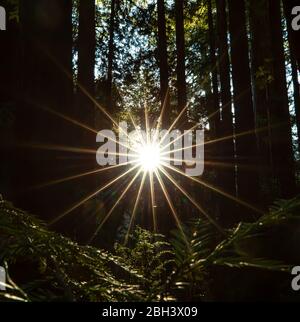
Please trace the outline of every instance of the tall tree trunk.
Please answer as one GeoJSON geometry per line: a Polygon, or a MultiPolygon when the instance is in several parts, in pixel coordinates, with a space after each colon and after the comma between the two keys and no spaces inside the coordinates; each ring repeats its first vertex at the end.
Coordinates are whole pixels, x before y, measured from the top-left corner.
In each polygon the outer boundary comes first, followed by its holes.
{"type": "MultiPolygon", "coordinates": [[[[231,104],[230,75],[230,65],[228,51],[227,16],[226,9],[226,4],[225,0],[216,0],[217,12],[217,26],[219,54],[218,57],[220,81],[222,110],[221,112],[222,116],[219,135],[220,138],[228,138],[220,143],[220,161],[226,164],[226,168],[219,172],[219,185],[224,190],[232,195],[236,195],[235,182],[235,162],[233,136],[233,128],[231,104]]],[[[232,225],[236,219],[232,210],[233,203],[226,198],[222,198],[221,208],[223,213],[222,220],[224,219],[224,225],[232,225]],[[230,217],[229,214],[233,214],[230,217]]]]}
{"type": "MultiPolygon", "coordinates": [[[[187,102],[186,76],[185,59],[185,48],[184,25],[184,0],[175,0],[175,8],[176,30],[176,38],[177,60],[177,66],[176,70],[177,76],[177,87],[178,109],[178,113],[180,113],[182,109],[186,106],[187,102]]],[[[187,115],[186,112],[179,123],[183,127],[187,125],[187,115]]]]}
{"type": "Polygon", "coordinates": [[[158,27],[158,56],[160,75],[160,89],[161,111],[164,107],[164,113],[160,121],[163,128],[167,128],[168,124],[167,119],[168,121],[168,117],[170,110],[170,103],[168,90],[169,88],[169,68],[168,64],[167,43],[166,30],[165,7],[164,0],[157,0],[158,27]]]}
{"type": "Polygon", "coordinates": [[[289,46],[289,50],[291,63],[292,73],[292,79],[294,91],[293,95],[294,97],[294,104],[296,116],[297,135],[298,137],[298,150],[300,154],[300,88],[298,78],[298,67],[295,46],[299,43],[295,44],[293,34],[292,36],[293,31],[291,27],[291,20],[289,16],[289,10],[287,4],[288,1],[283,1],[284,5],[284,9],[287,23],[288,38],[289,46]]]}
{"type": "Polygon", "coordinates": [[[270,62],[272,61],[271,47],[269,27],[268,0],[250,0],[249,10],[250,16],[251,42],[251,55],[253,82],[253,89],[255,117],[255,122],[258,148],[260,175],[260,183],[263,188],[261,191],[262,195],[260,200],[264,200],[264,206],[268,206],[273,198],[272,194],[273,176],[273,163],[271,151],[271,132],[269,119],[270,113],[270,82],[272,78],[272,67],[270,62]]]}
{"type": "MultiPolygon", "coordinates": [[[[77,101],[77,112],[76,119],[92,128],[95,128],[95,108],[94,103],[90,97],[95,98],[95,60],[96,42],[95,19],[95,0],[79,0],[79,23],[78,46],[78,68],[77,101]]],[[[79,137],[79,146],[91,149],[97,149],[95,139],[95,133],[78,127],[78,132],[75,137],[79,137]]],[[[80,225],[77,226],[76,233],[77,240],[86,241],[91,235],[93,233],[96,222],[95,223],[92,217],[84,230],[80,229],[80,225]]],[[[91,178],[82,178],[81,183],[81,187],[82,191],[94,191],[99,184],[99,176],[91,178]]],[[[96,158],[90,158],[84,162],[84,167],[82,167],[82,160],[79,160],[77,166],[85,171],[88,169],[94,169],[98,166],[96,162],[96,158]]],[[[76,214],[77,223],[84,220],[87,214],[87,208],[81,208],[76,214]]],[[[98,206],[95,202],[93,206],[98,207],[98,206]]]]}
{"type": "MultiPolygon", "coordinates": [[[[7,19],[6,28],[6,31],[0,31],[0,45],[1,43],[0,58],[1,69],[0,76],[0,147],[1,151],[0,166],[0,190],[4,198],[14,201],[14,197],[15,187],[13,183],[13,177],[15,173],[13,166],[18,164],[18,159],[15,154],[15,150],[11,150],[15,140],[14,132],[16,127],[15,120],[16,107],[19,99],[20,85],[20,79],[19,75],[20,69],[20,25],[16,19],[7,19]]],[[[11,14],[15,9],[12,3],[9,0],[2,2],[6,10],[7,18],[11,16],[11,14]]]]}
{"type": "MultiPolygon", "coordinates": [[[[81,121],[92,127],[94,126],[94,121],[95,115],[94,104],[85,92],[81,90],[80,86],[94,98],[95,84],[94,76],[95,60],[95,48],[96,44],[95,23],[95,0],[79,0],[79,25],[78,48],[78,81],[79,85],[77,88],[78,97],[77,101],[78,105],[78,116],[81,121]]],[[[90,139],[90,142],[94,142],[93,134],[86,132],[90,136],[83,136],[87,139],[90,139]]]]}
{"type": "Polygon", "coordinates": [[[217,135],[218,136],[217,132],[220,128],[220,109],[219,104],[218,81],[217,67],[216,50],[215,31],[212,12],[212,1],[208,0],[208,15],[209,37],[209,48],[210,64],[212,79],[212,108],[209,112],[209,119],[211,130],[216,139],[217,135]]]}
{"type": "Polygon", "coordinates": [[[273,68],[273,76],[274,80],[271,83],[271,103],[270,112],[271,124],[272,152],[274,165],[275,177],[279,184],[280,192],[280,197],[287,198],[294,196],[295,192],[295,172],[292,142],[291,128],[289,110],[289,106],[285,68],[285,61],[283,41],[283,34],[281,24],[281,4],[280,0],[269,0],[270,29],[273,59],[272,58],[273,68]]]}
{"type": "MultiPolygon", "coordinates": [[[[68,145],[76,143],[76,138],[72,135],[74,127],[64,120],[42,109],[47,108],[69,115],[72,113],[73,88],[72,63],[72,0],[55,0],[51,1],[35,0],[30,1],[20,0],[20,17],[22,32],[22,67],[20,71],[22,78],[22,102],[18,105],[17,122],[18,138],[19,142],[49,144],[68,145]]],[[[58,175],[58,171],[67,164],[63,164],[70,155],[62,151],[48,151],[41,149],[23,150],[19,150],[19,164],[22,164],[22,168],[17,169],[18,174],[17,183],[21,190],[25,190],[29,186],[52,179],[58,175]]],[[[62,196],[61,191],[49,188],[48,190],[39,191],[39,197],[31,193],[20,195],[18,206],[44,216],[53,215],[53,208],[60,204],[62,196]],[[48,198],[51,193],[51,199],[48,198]]],[[[63,200],[68,202],[67,194],[63,200]]]]}
{"type": "Polygon", "coordinates": [[[297,134],[298,138],[298,150],[300,154],[300,87],[298,79],[298,75],[297,64],[296,60],[292,51],[290,50],[291,65],[292,71],[292,78],[294,91],[293,95],[294,99],[294,105],[296,117],[297,134]]]}
{"type": "Polygon", "coordinates": [[[292,15],[292,11],[294,7],[299,6],[300,6],[299,0],[283,0],[283,2],[284,10],[287,22],[288,31],[290,36],[291,49],[295,58],[297,62],[298,67],[298,71],[300,68],[300,40],[299,31],[293,29],[292,26],[292,21],[295,16],[292,15]]]}
{"type": "MultiPolygon", "coordinates": [[[[211,80],[211,91],[208,92],[208,117],[210,128],[209,134],[210,134],[209,140],[217,139],[220,135],[220,106],[219,101],[218,78],[217,66],[216,49],[216,32],[214,24],[213,13],[212,0],[208,0],[208,23],[209,53],[210,68],[211,80]]],[[[215,143],[204,146],[205,150],[204,156],[205,154],[206,167],[210,169],[210,161],[215,162],[219,161],[218,157],[220,153],[220,142],[215,142],[215,143]]],[[[218,220],[220,216],[220,196],[216,194],[212,194],[212,200],[214,200],[215,207],[212,211],[215,215],[216,219],[218,220]]],[[[212,168],[214,180],[213,178],[212,184],[217,185],[219,181],[219,177],[220,169],[216,166],[212,165],[211,170],[212,168]]]]}
{"type": "Polygon", "coordinates": [[[228,0],[229,12],[229,25],[231,45],[232,74],[234,97],[236,144],[236,152],[238,169],[237,170],[237,185],[238,197],[254,204],[258,203],[258,187],[259,189],[258,174],[256,169],[257,155],[257,150],[255,130],[255,119],[252,98],[252,93],[248,43],[246,25],[246,19],[245,4],[244,0],[234,1],[236,0],[228,0]],[[245,133],[246,135],[238,136],[245,133]]]}
{"type": "Polygon", "coordinates": [[[108,61],[107,82],[107,106],[109,110],[113,110],[114,109],[113,104],[113,95],[112,91],[113,87],[113,72],[114,52],[115,48],[114,43],[114,37],[115,29],[117,5],[116,0],[111,0],[111,10],[110,17],[109,34],[108,55],[108,61]]]}

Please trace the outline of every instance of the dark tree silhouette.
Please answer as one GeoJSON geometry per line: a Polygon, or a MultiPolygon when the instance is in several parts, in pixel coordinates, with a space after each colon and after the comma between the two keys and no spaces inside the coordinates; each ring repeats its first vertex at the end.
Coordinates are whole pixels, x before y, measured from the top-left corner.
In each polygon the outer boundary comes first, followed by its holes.
{"type": "Polygon", "coordinates": [[[93,127],[95,114],[94,113],[94,102],[88,97],[87,93],[94,97],[95,85],[94,73],[95,65],[95,48],[96,44],[95,25],[95,0],[79,0],[79,24],[78,47],[78,80],[77,92],[78,116],[89,125],[93,127]]]}
{"type": "Polygon", "coordinates": [[[160,75],[160,92],[161,108],[165,107],[165,112],[161,121],[162,125],[162,128],[166,128],[168,125],[167,118],[165,115],[168,115],[170,110],[170,105],[168,89],[169,89],[169,68],[168,63],[167,44],[166,29],[165,6],[164,0],[158,0],[157,3],[158,28],[158,48],[157,52],[159,65],[160,75]]]}
{"type": "MultiPolygon", "coordinates": [[[[218,62],[220,82],[221,114],[221,118],[219,134],[219,138],[227,138],[220,143],[220,150],[222,157],[222,162],[226,165],[219,174],[219,184],[222,189],[233,195],[236,195],[235,180],[235,160],[234,153],[233,134],[232,109],[230,82],[230,65],[228,51],[228,35],[226,5],[225,0],[216,0],[217,14],[217,23],[218,45],[218,62]]],[[[221,209],[223,214],[228,214],[232,206],[231,202],[226,198],[222,198],[221,209]]],[[[238,220],[232,211],[232,216],[228,216],[222,215],[221,217],[225,225],[229,225],[236,220],[238,220]]]]}
{"type": "Polygon", "coordinates": [[[236,152],[238,169],[237,170],[237,192],[239,197],[255,204],[258,202],[258,175],[256,167],[257,157],[257,151],[255,131],[255,122],[252,98],[251,76],[250,72],[249,53],[246,25],[246,16],[244,0],[236,1],[228,0],[229,12],[229,25],[231,45],[232,76],[234,97],[236,142],[236,152]]]}
{"type": "Polygon", "coordinates": [[[285,198],[289,198],[295,194],[295,173],[293,152],[292,145],[291,128],[289,111],[289,107],[285,69],[285,57],[283,43],[283,35],[281,23],[281,4],[280,0],[273,0],[269,2],[270,29],[273,70],[273,76],[274,80],[271,82],[270,97],[271,102],[270,107],[271,128],[272,150],[272,154],[274,166],[275,177],[279,184],[280,188],[279,196],[285,198]]]}
{"type": "MultiPolygon", "coordinates": [[[[175,11],[176,33],[177,65],[176,69],[177,79],[177,91],[178,109],[178,113],[186,106],[187,102],[186,74],[185,59],[185,48],[184,25],[184,0],[175,0],[175,11]]],[[[183,116],[181,123],[182,125],[187,123],[187,118],[183,116]]]]}

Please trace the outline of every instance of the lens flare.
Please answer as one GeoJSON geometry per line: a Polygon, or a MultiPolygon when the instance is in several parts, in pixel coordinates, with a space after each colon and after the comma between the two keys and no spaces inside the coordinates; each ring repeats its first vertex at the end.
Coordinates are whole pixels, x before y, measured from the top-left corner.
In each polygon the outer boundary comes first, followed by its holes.
{"type": "Polygon", "coordinates": [[[152,172],[156,170],[160,166],[161,162],[161,155],[159,145],[154,143],[150,143],[150,144],[141,145],[138,150],[138,162],[145,173],[146,172],[152,172]]]}

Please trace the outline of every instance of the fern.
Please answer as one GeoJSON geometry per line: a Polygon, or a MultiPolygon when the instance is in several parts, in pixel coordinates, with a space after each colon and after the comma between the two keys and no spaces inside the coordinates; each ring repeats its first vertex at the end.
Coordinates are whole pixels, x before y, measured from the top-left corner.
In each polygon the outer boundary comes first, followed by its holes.
{"type": "Polygon", "coordinates": [[[296,249],[296,244],[290,246],[294,250],[289,258],[285,256],[288,252],[279,253],[279,246],[285,247],[289,249],[289,245],[285,245],[282,236],[285,236],[287,243],[290,243],[291,238],[289,232],[294,231],[296,226],[300,227],[300,198],[295,198],[291,200],[279,200],[271,207],[269,212],[253,223],[240,223],[234,228],[227,231],[227,237],[224,239],[208,221],[202,219],[194,221],[189,228],[185,228],[186,233],[190,236],[188,245],[184,244],[180,231],[173,232],[174,237],[171,242],[176,256],[178,266],[174,274],[171,282],[175,290],[181,288],[181,294],[177,292],[180,297],[203,298],[210,299],[210,285],[211,272],[214,271],[214,267],[221,267],[242,270],[256,269],[273,272],[284,273],[290,273],[293,266],[297,265],[297,258],[300,259],[296,249]]]}
{"type": "Polygon", "coordinates": [[[138,226],[128,240],[129,246],[123,245],[119,243],[116,243],[115,248],[116,252],[123,264],[126,263],[133,267],[136,267],[138,273],[145,277],[141,286],[147,295],[146,299],[149,301],[163,300],[170,296],[166,287],[166,282],[169,274],[174,264],[174,256],[169,243],[165,239],[163,235],[152,233],[139,227],[138,226]]]}
{"type": "Polygon", "coordinates": [[[44,223],[32,216],[14,207],[1,199],[0,206],[0,263],[7,263],[8,272],[12,268],[22,272],[22,266],[30,267],[30,275],[34,275],[30,281],[21,282],[19,287],[10,280],[6,293],[0,293],[4,297],[9,300],[44,301],[56,300],[79,301],[112,301],[143,300],[145,296],[139,286],[126,282],[111,272],[116,268],[134,276],[137,281],[140,277],[135,270],[121,263],[118,258],[106,252],[87,246],[81,246],[62,236],[47,229],[44,223]],[[22,296],[19,294],[22,289],[22,296]]]}

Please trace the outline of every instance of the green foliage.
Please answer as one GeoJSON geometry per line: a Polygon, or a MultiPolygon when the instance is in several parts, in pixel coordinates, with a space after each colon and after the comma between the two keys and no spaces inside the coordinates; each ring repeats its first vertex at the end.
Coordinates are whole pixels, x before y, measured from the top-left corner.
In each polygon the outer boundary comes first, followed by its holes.
{"type": "Polygon", "coordinates": [[[0,292],[0,296],[12,300],[35,301],[112,301],[141,300],[143,295],[138,286],[126,283],[122,279],[118,279],[112,272],[116,266],[120,270],[139,278],[136,271],[125,265],[120,264],[117,258],[106,252],[87,246],[81,246],[56,233],[49,231],[42,222],[26,213],[16,209],[6,202],[1,201],[0,206],[0,262],[7,263],[10,272],[14,271],[18,279],[16,283],[9,280],[7,293],[0,292]]]}
{"type": "Polygon", "coordinates": [[[168,296],[166,288],[166,282],[171,269],[174,265],[174,257],[169,243],[165,239],[163,235],[152,233],[139,227],[138,226],[129,239],[129,247],[118,243],[115,246],[116,252],[123,262],[128,264],[132,267],[136,267],[139,274],[145,277],[145,278],[142,284],[142,288],[147,295],[146,299],[149,301],[164,299],[168,296]]]}
{"type": "Polygon", "coordinates": [[[0,205],[0,263],[5,266],[8,272],[7,283],[7,291],[0,294],[4,300],[13,301],[145,301],[196,300],[235,300],[256,299],[258,286],[263,284],[275,299],[296,298],[296,294],[290,295],[290,271],[300,260],[297,247],[299,243],[300,217],[300,197],[290,200],[281,200],[276,202],[269,212],[253,223],[241,223],[233,229],[226,231],[225,237],[206,220],[198,219],[183,227],[184,237],[181,231],[174,231],[169,244],[164,236],[137,227],[125,244],[116,243],[114,254],[88,246],[81,246],[58,234],[50,231],[43,222],[1,200],[0,205]]]}
{"type": "Polygon", "coordinates": [[[172,241],[177,260],[177,271],[174,278],[175,284],[181,285],[184,292],[180,295],[185,299],[188,295],[193,299],[202,296],[207,300],[212,298],[210,292],[214,287],[211,280],[212,276],[211,272],[215,271],[216,267],[223,267],[218,274],[223,272],[230,273],[225,279],[229,279],[235,285],[243,286],[243,280],[238,272],[242,270],[249,275],[248,279],[255,284],[260,274],[256,274],[257,269],[268,272],[265,276],[269,277],[276,276],[275,283],[280,284],[281,277],[287,293],[290,289],[288,283],[292,267],[297,265],[300,259],[298,253],[297,246],[299,242],[299,238],[295,228],[300,226],[300,198],[289,200],[280,200],[276,202],[269,212],[253,223],[241,223],[233,229],[228,231],[228,236],[224,239],[208,221],[198,219],[186,233],[192,236],[188,244],[184,243],[182,236],[179,231],[174,232],[175,237],[172,241]]]}

